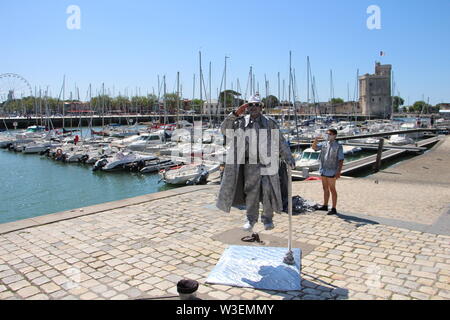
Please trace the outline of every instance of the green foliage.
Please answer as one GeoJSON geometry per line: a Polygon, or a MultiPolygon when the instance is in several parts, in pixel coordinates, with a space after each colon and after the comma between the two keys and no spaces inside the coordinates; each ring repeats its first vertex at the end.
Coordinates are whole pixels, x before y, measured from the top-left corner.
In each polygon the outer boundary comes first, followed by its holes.
{"type": "Polygon", "coordinates": [[[42,114],[46,114],[47,109],[49,114],[58,112],[58,110],[62,109],[62,102],[55,98],[49,97],[39,98],[29,97],[25,97],[21,99],[17,99],[10,101],[6,101],[0,104],[0,113],[8,113],[12,114],[14,113],[27,114],[31,114],[42,111],[42,114]]]}
{"type": "Polygon", "coordinates": [[[226,112],[230,112],[235,108],[240,105],[244,103],[244,101],[240,98],[241,94],[233,90],[227,90],[225,91],[227,92],[223,91],[219,94],[219,102],[222,106],[224,101],[225,96],[225,100],[226,112]]]}
{"type": "Polygon", "coordinates": [[[442,104],[438,104],[435,106],[433,106],[429,104],[424,101],[417,101],[411,106],[406,106],[405,109],[406,110],[410,113],[421,113],[425,114],[438,113],[440,109],[441,105],[442,104]]]}
{"type": "Polygon", "coordinates": [[[191,110],[193,110],[197,113],[201,113],[203,104],[204,104],[204,101],[199,99],[193,99],[190,106],[191,110]]]}
{"type": "Polygon", "coordinates": [[[429,108],[430,110],[431,105],[428,104],[424,101],[417,101],[409,108],[410,112],[421,113],[421,112],[426,113],[428,113],[429,108]]]}
{"type": "MultiPolygon", "coordinates": [[[[151,94],[147,96],[135,96],[130,99],[124,96],[111,97],[107,95],[101,95],[91,98],[90,103],[83,107],[84,110],[92,110],[100,114],[104,110],[106,114],[110,112],[137,113],[137,112],[146,113],[157,110],[158,100],[155,95],[151,94]]],[[[33,114],[42,112],[42,114],[49,114],[63,114],[63,101],[50,97],[37,98],[31,97],[24,97],[26,98],[10,101],[6,101],[0,104],[0,112],[9,113],[33,114]]],[[[65,109],[66,114],[69,110],[69,106],[71,102],[80,102],[77,100],[65,100],[65,109]]]]}
{"type": "Polygon", "coordinates": [[[330,101],[331,104],[333,105],[340,104],[344,103],[344,100],[341,98],[332,98],[330,101]]]}
{"type": "Polygon", "coordinates": [[[263,98],[262,100],[263,104],[264,102],[265,108],[274,108],[279,105],[280,102],[279,101],[277,97],[272,95],[270,95],[266,98],[263,98]]]}
{"type": "MultiPolygon", "coordinates": [[[[169,114],[174,114],[177,112],[179,97],[176,93],[166,93],[164,97],[164,98],[166,105],[166,109],[169,114]]],[[[180,103],[180,109],[181,107],[181,101],[180,103]]]]}
{"type": "Polygon", "coordinates": [[[399,112],[399,107],[404,105],[404,99],[400,97],[396,96],[394,96],[392,97],[393,101],[393,112],[399,112]]]}

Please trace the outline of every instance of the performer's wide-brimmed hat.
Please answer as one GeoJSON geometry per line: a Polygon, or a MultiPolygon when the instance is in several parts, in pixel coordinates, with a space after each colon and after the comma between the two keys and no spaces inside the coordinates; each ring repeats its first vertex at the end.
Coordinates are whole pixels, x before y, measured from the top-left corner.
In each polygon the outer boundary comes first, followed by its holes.
{"type": "Polygon", "coordinates": [[[257,104],[255,103],[259,103],[262,107],[263,104],[261,100],[260,96],[258,92],[256,92],[255,95],[251,96],[248,101],[249,105],[251,103],[257,104]]]}

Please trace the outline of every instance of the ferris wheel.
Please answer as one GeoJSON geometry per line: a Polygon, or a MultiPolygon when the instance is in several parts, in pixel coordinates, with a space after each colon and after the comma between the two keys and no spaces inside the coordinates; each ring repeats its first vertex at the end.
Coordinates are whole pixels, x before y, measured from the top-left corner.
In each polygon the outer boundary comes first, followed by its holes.
{"type": "Polygon", "coordinates": [[[27,80],[23,77],[17,74],[11,73],[6,73],[4,74],[0,74],[0,103],[7,101],[29,97],[33,95],[31,86],[27,80]]]}

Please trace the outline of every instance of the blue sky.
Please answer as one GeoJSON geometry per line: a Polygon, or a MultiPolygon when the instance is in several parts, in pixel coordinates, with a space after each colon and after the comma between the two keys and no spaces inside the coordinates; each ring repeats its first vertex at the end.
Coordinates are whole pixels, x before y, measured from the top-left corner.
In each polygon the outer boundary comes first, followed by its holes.
{"type": "Polygon", "coordinates": [[[2,0],[0,4],[0,37],[2,41],[0,53],[0,73],[14,72],[24,76],[33,86],[50,87],[52,95],[58,95],[64,74],[67,78],[67,92],[74,90],[76,84],[80,89],[81,100],[85,98],[88,86],[92,83],[94,94],[105,82],[105,87],[117,94],[134,91],[139,87],[142,94],[157,88],[157,75],[166,75],[168,92],[175,89],[176,73],[180,72],[184,97],[192,97],[193,73],[198,78],[198,51],[202,50],[204,75],[207,83],[209,61],[213,64],[213,98],[219,87],[224,67],[224,56],[228,55],[227,87],[235,86],[238,77],[243,91],[246,87],[249,69],[252,65],[264,96],[264,73],[269,81],[271,93],[277,95],[277,71],[283,79],[288,80],[289,50],[292,51],[299,97],[303,102],[306,98],[306,56],[310,56],[312,71],[317,83],[319,100],[329,99],[329,73],[333,70],[335,96],[347,99],[347,82],[353,96],[357,68],[361,74],[373,73],[375,60],[393,65],[396,89],[407,103],[430,97],[430,103],[450,102],[450,0],[369,0],[330,0],[324,1],[289,0],[269,1],[245,0],[236,1],[194,0],[141,1],[137,0],[70,0],[2,0]],[[70,30],[66,28],[67,7],[72,4],[81,7],[81,30],[70,30]],[[381,30],[369,30],[366,25],[368,16],[366,12],[368,5],[378,5],[381,10],[381,30]],[[385,57],[378,56],[381,49],[387,53],[385,57]]]}

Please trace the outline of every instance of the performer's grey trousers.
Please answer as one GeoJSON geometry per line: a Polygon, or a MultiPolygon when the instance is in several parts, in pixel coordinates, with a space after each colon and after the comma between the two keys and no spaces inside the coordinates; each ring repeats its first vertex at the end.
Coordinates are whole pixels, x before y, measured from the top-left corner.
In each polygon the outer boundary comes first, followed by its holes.
{"type": "MultiPolygon", "coordinates": [[[[255,164],[244,164],[244,176],[245,182],[244,191],[246,198],[246,202],[247,218],[249,222],[254,223],[258,222],[259,212],[259,205],[262,198],[262,185],[260,169],[259,165],[255,164]]],[[[260,220],[265,224],[272,223],[273,215],[273,209],[269,208],[265,208],[263,205],[264,210],[260,220]]]]}

